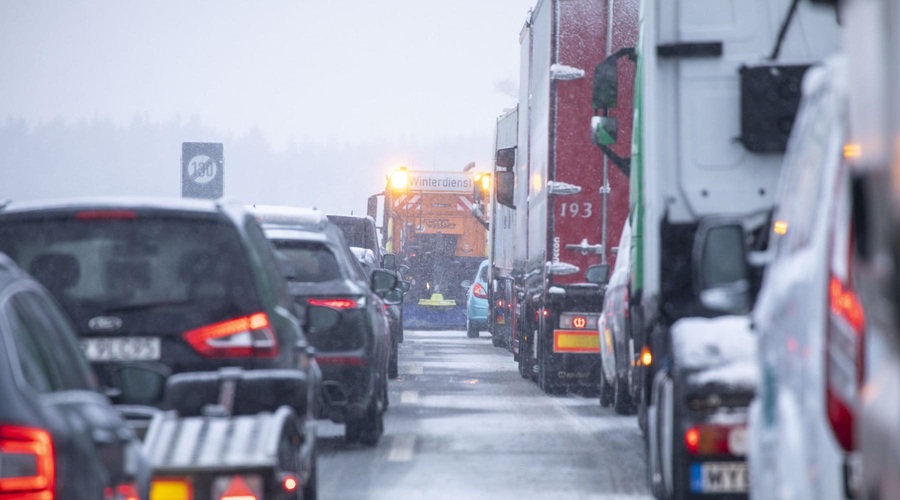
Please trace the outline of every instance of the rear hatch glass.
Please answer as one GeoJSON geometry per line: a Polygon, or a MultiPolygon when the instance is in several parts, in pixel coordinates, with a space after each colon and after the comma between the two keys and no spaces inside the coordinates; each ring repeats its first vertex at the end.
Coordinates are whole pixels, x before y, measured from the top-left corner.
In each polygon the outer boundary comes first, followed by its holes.
{"type": "Polygon", "coordinates": [[[236,228],[225,221],[207,217],[137,215],[132,212],[118,212],[106,217],[79,217],[76,213],[0,222],[0,250],[6,253],[47,288],[67,311],[82,335],[109,334],[103,330],[122,324],[116,333],[120,335],[181,335],[185,330],[260,311],[260,304],[236,228]]]}
{"type": "Polygon", "coordinates": [[[344,279],[335,256],[325,244],[317,242],[290,240],[273,240],[273,244],[280,253],[285,256],[292,266],[294,274],[290,281],[319,283],[328,281],[344,279]]]}

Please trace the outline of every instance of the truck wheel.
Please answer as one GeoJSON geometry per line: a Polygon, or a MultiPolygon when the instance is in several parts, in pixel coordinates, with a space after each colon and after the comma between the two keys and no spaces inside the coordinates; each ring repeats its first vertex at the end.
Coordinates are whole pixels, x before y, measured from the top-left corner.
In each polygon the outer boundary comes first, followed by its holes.
{"type": "Polygon", "coordinates": [[[633,402],[624,381],[620,375],[616,373],[613,395],[613,406],[616,413],[622,415],[632,415],[635,411],[633,402]]]}
{"type": "Polygon", "coordinates": [[[392,340],[391,352],[389,361],[388,370],[388,375],[390,379],[394,379],[398,378],[398,364],[399,348],[397,340],[392,340]]]}
{"type": "Polygon", "coordinates": [[[613,389],[606,378],[605,371],[601,366],[600,373],[600,379],[599,386],[600,384],[599,395],[599,402],[600,406],[605,408],[610,406],[613,401],[613,389]]]}
{"type": "Polygon", "coordinates": [[[469,320],[468,317],[466,321],[467,337],[470,338],[478,338],[479,336],[479,332],[469,320]]]}

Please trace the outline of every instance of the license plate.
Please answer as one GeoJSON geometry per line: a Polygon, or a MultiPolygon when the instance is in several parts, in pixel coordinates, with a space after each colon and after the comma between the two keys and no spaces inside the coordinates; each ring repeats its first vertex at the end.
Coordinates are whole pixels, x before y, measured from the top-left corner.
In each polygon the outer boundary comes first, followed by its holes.
{"type": "Polygon", "coordinates": [[[690,471],[691,479],[690,483],[691,491],[702,493],[741,493],[749,491],[749,476],[746,462],[708,462],[691,464],[690,471]]]}
{"type": "Polygon", "coordinates": [[[159,360],[161,356],[160,339],[156,337],[126,337],[124,338],[90,338],[81,340],[81,345],[86,357],[90,361],[142,361],[159,360]]]}

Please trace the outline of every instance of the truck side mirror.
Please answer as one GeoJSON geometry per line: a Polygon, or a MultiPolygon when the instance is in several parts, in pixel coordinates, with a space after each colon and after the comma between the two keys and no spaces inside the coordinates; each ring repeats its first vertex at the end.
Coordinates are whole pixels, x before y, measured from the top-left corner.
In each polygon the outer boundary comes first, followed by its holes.
{"type": "Polygon", "coordinates": [[[375,219],[377,214],[378,200],[378,195],[371,195],[367,200],[367,215],[375,219]]]}
{"type": "Polygon", "coordinates": [[[397,269],[396,254],[387,253],[382,256],[382,268],[392,271],[396,271],[397,269]]]}
{"type": "Polygon", "coordinates": [[[614,55],[608,57],[602,62],[595,67],[592,98],[594,109],[609,108],[613,108],[617,107],[618,88],[618,70],[617,66],[618,58],[614,55]]]}
{"type": "Polygon", "coordinates": [[[515,208],[514,201],[514,193],[515,175],[513,171],[497,171],[495,174],[496,198],[498,203],[511,208],[515,208]]]}
{"type": "Polygon", "coordinates": [[[608,264],[596,264],[588,267],[585,276],[585,280],[590,283],[600,284],[604,284],[608,282],[610,269],[608,264]]]}
{"type": "Polygon", "coordinates": [[[717,220],[705,220],[701,222],[694,244],[693,256],[695,292],[704,306],[715,311],[736,314],[748,313],[752,304],[750,271],[748,262],[745,233],[743,225],[739,220],[717,218],[717,220]]]}
{"type": "Polygon", "coordinates": [[[405,293],[409,291],[411,287],[411,283],[408,281],[400,281],[398,284],[398,288],[403,292],[405,293]]]}
{"type": "Polygon", "coordinates": [[[495,162],[497,166],[509,169],[514,167],[516,162],[516,155],[517,147],[514,146],[512,147],[500,149],[496,151],[496,155],[495,162]]]}

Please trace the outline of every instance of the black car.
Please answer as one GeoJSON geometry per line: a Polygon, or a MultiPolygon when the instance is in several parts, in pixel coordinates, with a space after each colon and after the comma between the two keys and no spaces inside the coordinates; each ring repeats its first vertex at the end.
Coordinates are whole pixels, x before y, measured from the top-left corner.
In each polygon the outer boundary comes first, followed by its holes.
{"type": "Polygon", "coordinates": [[[364,272],[347,245],[340,230],[318,210],[289,207],[255,207],[254,212],[262,224],[266,234],[284,260],[291,295],[301,306],[326,306],[341,310],[343,314],[342,320],[336,328],[311,333],[310,341],[316,350],[316,359],[323,372],[324,416],[336,422],[346,423],[346,437],[349,442],[358,441],[371,446],[377,443],[383,431],[383,414],[388,404],[387,373],[391,345],[385,303],[379,295],[393,289],[398,282],[395,276],[383,270],[375,270],[370,277],[364,272]]]}
{"type": "Polygon", "coordinates": [[[313,380],[319,378],[303,331],[274,254],[257,221],[243,206],[204,200],[164,199],[98,199],[94,200],[10,204],[0,211],[0,249],[41,282],[64,308],[74,322],[84,353],[93,365],[103,386],[117,389],[120,394],[113,400],[122,404],[160,404],[165,377],[178,372],[213,371],[223,367],[300,369],[310,372],[313,380]],[[148,377],[148,370],[162,376],[148,377]]]}
{"type": "Polygon", "coordinates": [[[4,255],[0,255],[0,402],[0,498],[7,499],[136,499],[149,497],[150,468],[135,434],[105,396],[98,392],[95,378],[78,345],[75,333],[68,319],[43,287],[28,276],[4,255]]]}
{"type": "MultiPolygon", "coordinates": [[[[391,343],[391,347],[388,371],[389,378],[396,379],[399,375],[399,343],[403,343],[403,316],[402,305],[404,289],[408,290],[409,283],[400,281],[397,289],[381,294],[384,299],[389,293],[391,297],[385,302],[385,307],[388,314],[391,343]]],[[[371,276],[375,270],[379,269],[372,251],[368,249],[356,247],[350,247],[352,252],[365,272],[367,276],[371,276]]],[[[390,273],[396,275],[393,271],[383,270],[390,273]]]]}

